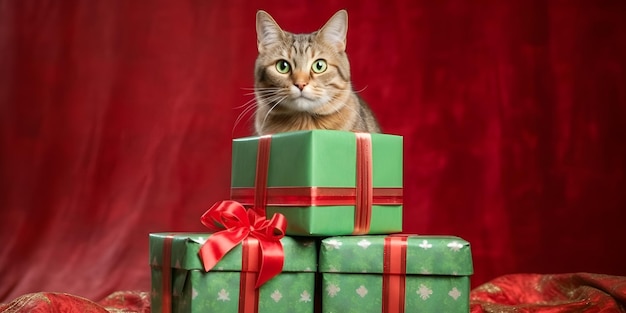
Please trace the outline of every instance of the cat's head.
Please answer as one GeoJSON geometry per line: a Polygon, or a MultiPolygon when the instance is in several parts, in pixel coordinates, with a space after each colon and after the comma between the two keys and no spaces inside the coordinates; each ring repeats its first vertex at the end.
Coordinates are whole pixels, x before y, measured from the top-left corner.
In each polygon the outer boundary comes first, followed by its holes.
{"type": "Polygon", "coordinates": [[[339,109],[337,105],[340,98],[348,97],[351,92],[349,63],[346,53],[347,13],[344,9],[334,14],[322,28],[312,33],[306,34],[294,34],[283,30],[269,14],[263,11],[258,11],[256,18],[256,25],[258,49],[258,55],[255,66],[255,89],[259,104],[272,106],[272,111],[278,113],[282,111],[293,111],[308,112],[318,114],[328,114],[339,109]]]}

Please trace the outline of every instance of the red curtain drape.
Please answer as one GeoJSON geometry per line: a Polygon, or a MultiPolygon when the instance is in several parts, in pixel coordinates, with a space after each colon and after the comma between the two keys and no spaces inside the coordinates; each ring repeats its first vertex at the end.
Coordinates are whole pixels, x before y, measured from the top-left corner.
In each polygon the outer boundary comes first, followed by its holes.
{"type": "Polygon", "coordinates": [[[235,126],[242,105],[249,101],[256,46],[254,19],[256,9],[267,9],[285,29],[301,32],[317,29],[339,8],[349,9],[348,47],[354,84],[376,113],[386,133],[404,135],[405,231],[414,233],[459,235],[471,242],[474,256],[473,286],[507,273],[531,272],[536,273],[593,272],[626,276],[623,246],[626,197],[626,4],[622,1],[327,1],[284,2],[280,1],[62,1],[0,0],[0,303],[33,291],[62,291],[98,300],[116,290],[150,290],[147,250],[148,233],[163,231],[203,231],[198,217],[217,200],[228,199],[231,139],[251,134],[247,116],[235,126]]]}

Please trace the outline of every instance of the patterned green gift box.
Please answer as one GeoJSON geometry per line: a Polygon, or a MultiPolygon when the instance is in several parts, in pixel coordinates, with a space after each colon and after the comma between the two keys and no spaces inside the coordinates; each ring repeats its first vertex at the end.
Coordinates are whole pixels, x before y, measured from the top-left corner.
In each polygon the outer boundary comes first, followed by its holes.
{"type": "MultiPolygon", "coordinates": [[[[281,189],[288,192],[309,187],[328,190],[349,189],[357,189],[357,151],[356,134],[351,132],[324,130],[314,130],[283,133],[272,135],[268,165],[267,186],[268,198],[266,210],[267,218],[278,212],[286,216],[288,223],[286,234],[300,236],[323,236],[350,235],[355,233],[355,210],[354,199],[350,205],[338,205],[315,203],[311,205],[296,205],[288,203],[290,194],[281,196],[281,189]],[[271,200],[272,192],[278,192],[277,200],[271,200]]],[[[402,136],[382,134],[371,134],[371,170],[374,201],[369,215],[370,219],[369,230],[360,234],[387,234],[401,232],[402,225],[402,136]],[[384,203],[385,195],[385,191],[395,191],[396,202],[384,203]]],[[[254,190],[256,178],[260,137],[247,137],[233,140],[231,198],[236,201],[249,205],[237,194],[242,190],[254,190]]]]}
{"type": "Polygon", "coordinates": [[[392,235],[390,236],[354,236],[332,237],[324,239],[321,244],[319,270],[322,274],[322,305],[324,313],[360,312],[358,313],[379,312],[469,312],[469,300],[470,276],[473,272],[471,252],[469,243],[461,238],[449,236],[408,236],[392,235]],[[403,274],[393,270],[394,267],[402,269],[403,274]],[[395,248],[389,248],[392,240],[395,248]]]}
{"type": "MultiPolygon", "coordinates": [[[[238,312],[239,302],[244,297],[240,293],[240,285],[242,262],[242,244],[239,245],[225,255],[210,272],[205,272],[198,252],[201,246],[211,234],[203,233],[152,233],[150,237],[150,253],[152,289],[151,306],[152,312],[169,312],[162,307],[171,301],[171,312],[238,312]],[[162,266],[167,263],[163,256],[167,254],[168,246],[170,250],[171,277],[170,296],[163,294],[163,283],[169,281],[162,266]],[[168,239],[171,244],[164,244],[168,239]]],[[[314,311],[314,288],[317,259],[316,243],[311,239],[297,239],[284,236],[281,240],[284,250],[284,263],[283,272],[262,285],[258,290],[258,313],[300,312],[307,313],[314,311]]]]}

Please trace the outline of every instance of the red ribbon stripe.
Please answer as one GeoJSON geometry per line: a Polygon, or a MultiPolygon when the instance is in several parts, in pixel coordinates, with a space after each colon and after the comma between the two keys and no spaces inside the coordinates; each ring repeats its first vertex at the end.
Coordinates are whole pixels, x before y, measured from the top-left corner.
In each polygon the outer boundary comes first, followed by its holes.
{"type": "Polygon", "coordinates": [[[372,154],[371,135],[368,133],[356,133],[356,193],[355,216],[354,228],[353,235],[359,235],[366,234],[370,231],[371,217],[371,210],[373,197],[372,190],[373,185],[372,180],[372,154]]]}
{"type": "Polygon", "coordinates": [[[238,313],[257,313],[258,311],[259,289],[255,285],[259,275],[258,274],[262,260],[260,254],[260,245],[257,239],[250,237],[245,239],[242,244],[242,270],[240,274],[239,306],[238,309],[238,313]]]}
{"type": "MultiPolygon", "coordinates": [[[[357,196],[357,187],[350,188],[332,187],[266,187],[266,206],[328,206],[355,205],[357,196]]],[[[372,188],[372,205],[401,205],[403,202],[403,188],[372,188]]],[[[244,205],[251,206],[255,205],[254,197],[256,192],[256,188],[248,187],[233,187],[231,190],[231,199],[244,205]]]]}
{"type": "Polygon", "coordinates": [[[407,242],[408,236],[396,236],[392,235],[384,238],[384,244],[383,285],[383,290],[382,313],[405,313],[405,288],[406,266],[407,242]]]}
{"type": "Polygon", "coordinates": [[[172,307],[172,289],[171,278],[172,274],[171,267],[171,256],[173,237],[172,235],[167,235],[164,239],[163,243],[162,260],[162,287],[161,285],[162,293],[162,313],[171,313],[172,307]]]}
{"type": "Polygon", "coordinates": [[[265,209],[267,201],[267,180],[269,168],[269,162],[271,150],[271,135],[267,135],[259,137],[256,166],[255,182],[254,205],[253,209],[257,211],[262,216],[266,215],[265,209]]]}

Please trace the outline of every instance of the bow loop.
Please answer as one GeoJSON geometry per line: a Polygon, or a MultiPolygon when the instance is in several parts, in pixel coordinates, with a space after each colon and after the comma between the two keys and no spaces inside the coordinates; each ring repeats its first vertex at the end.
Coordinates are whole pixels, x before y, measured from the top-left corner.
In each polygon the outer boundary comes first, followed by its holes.
{"type": "Polygon", "coordinates": [[[286,218],[281,214],[275,214],[269,221],[253,210],[246,210],[240,203],[233,201],[220,201],[214,205],[202,215],[201,221],[210,231],[214,232],[201,247],[199,253],[206,272],[210,270],[221,260],[223,256],[249,236],[255,237],[259,242],[261,250],[261,263],[259,271],[259,276],[256,283],[257,288],[282,271],[284,259],[283,247],[280,240],[284,235],[286,228],[286,218]]]}
{"type": "Polygon", "coordinates": [[[210,231],[215,232],[221,231],[225,229],[233,229],[233,228],[249,226],[250,222],[246,214],[246,210],[240,203],[233,201],[221,201],[216,203],[201,216],[201,221],[210,231]]]}

